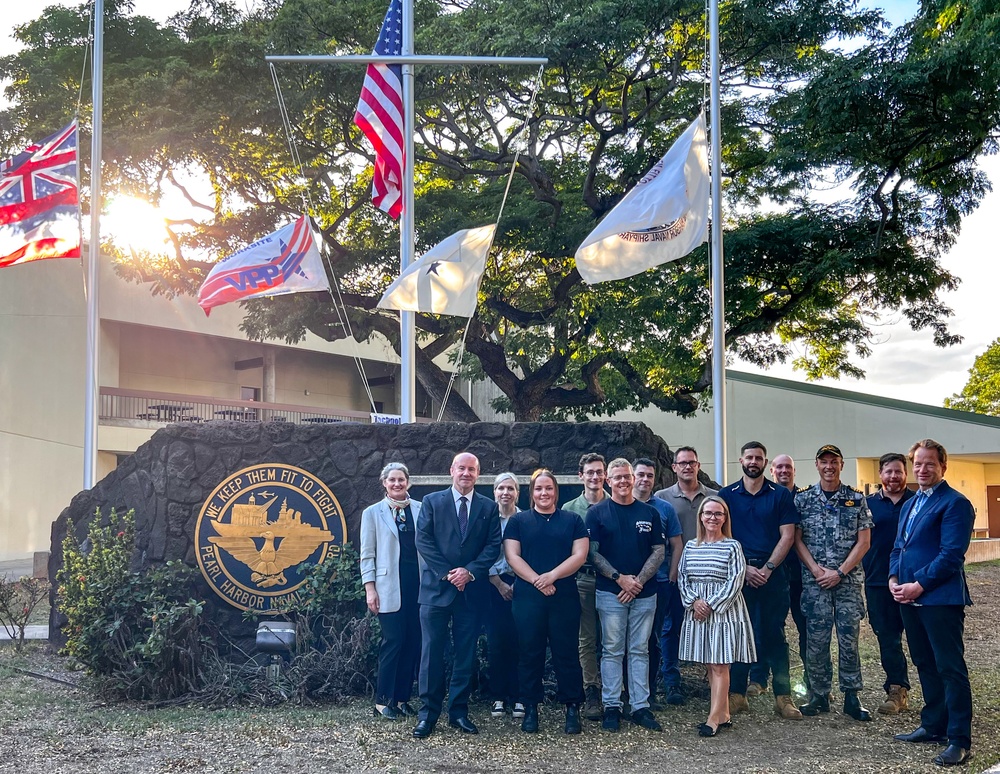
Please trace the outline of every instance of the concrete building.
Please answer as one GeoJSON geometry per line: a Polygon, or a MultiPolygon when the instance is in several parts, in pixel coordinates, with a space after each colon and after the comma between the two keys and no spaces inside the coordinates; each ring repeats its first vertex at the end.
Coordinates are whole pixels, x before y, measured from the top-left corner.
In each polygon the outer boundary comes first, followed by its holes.
{"type": "MultiPolygon", "coordinates": [[[[949,452],[947,480],[970,498],[977,511],[976,535],[1000,537],[1000,418],[986,416],[794,381],[729,370],[727,374],[727,482],[735,481],[742,473],[738,462],[740,446],[749,440],[764,442],[771,458],[784,452],[795,460],[798,484],[804,485],[816,482],[815,451],[827,442],[837,445],[845,455],[843,479],[870,494],[879,486],[877,458],[889,451],[907,452],[916,440],[931,437],[943,444],[949,452]]],[[[616,413],[615,420],[643,421],[673,448],[687,444],[697,449],[703,470],[716,481],[713,416],[710,410],[685,418],[649,407],[642,411],[616,413]]],[[[482,418],[503,418],[489,409],[489,402],[499,392],[476,384],[473,407],[482,418]]]]}
{"type": "MultiPolygon", "coordinates": [[[[116,467],[118,456],[130,454],[168,421],[200,422],[216,419],[268,419],[298,422],[370,421],[371,411],[355,357],[360,358],[372,388],[377,410],[392,414],[398,411],[398,359],[387,342],[376,340],[360,345],[351,340],[330,343],[310,333],[297,345],[251,342],[240,329],[243,313],[238,303],[219,307],[208,318],[189,295],[172,299],[151,295],[148,286],[124,282],[106,262],[102,267],[100,297],[98,479],[116,467]]],[[[84,274],[79,261],[57,260],[8,268],[0,273],[0,526],[0,561],[21,560],[49,547],[50,524],[83,486],[83,455],[86,325],[84,274]]],[[[430,414],[429,400],[417,387],[418,414],[430,414]]]]}

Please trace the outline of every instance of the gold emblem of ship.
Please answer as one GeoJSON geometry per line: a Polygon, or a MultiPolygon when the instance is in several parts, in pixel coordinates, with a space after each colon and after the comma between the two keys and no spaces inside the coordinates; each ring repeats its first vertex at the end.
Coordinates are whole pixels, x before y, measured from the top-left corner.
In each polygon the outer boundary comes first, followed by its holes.
{"type": "MultiPolygon", "coordinates": [[[[331,532],[302,522],[301,512],[289,509],[286,497],[277,512],[277,519],[269,521],[268,514],[277,499],[276,495],[258,505],[255,494],[251,494],[245,504],[236,503],[232,506],[229,523],[214,519],[210,524],[220,535],[208,537],[208,541],[217,546],[248,567],[251,572],[250,581],[262,588],[288,584],[283,571],[304,562],[320,545],[334,538],[331,532]]],[[[271,496],[266,491],[261,496],[271,496]]]]}

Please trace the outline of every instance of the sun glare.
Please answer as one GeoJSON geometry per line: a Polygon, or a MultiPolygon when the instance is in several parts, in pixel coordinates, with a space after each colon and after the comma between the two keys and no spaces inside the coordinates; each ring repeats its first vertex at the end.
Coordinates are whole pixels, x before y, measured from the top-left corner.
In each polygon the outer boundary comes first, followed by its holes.
{"type": "Polygon", "coordinates": [[[120,196],[113,199],[108,203],[107,214],[103,217],[102,230],[105,238],[109,239],[120,247],[138,253],[161,255],[167,251],[168,235],[163,214],[149,202],[139,198],[128,196],[120,196]]]}

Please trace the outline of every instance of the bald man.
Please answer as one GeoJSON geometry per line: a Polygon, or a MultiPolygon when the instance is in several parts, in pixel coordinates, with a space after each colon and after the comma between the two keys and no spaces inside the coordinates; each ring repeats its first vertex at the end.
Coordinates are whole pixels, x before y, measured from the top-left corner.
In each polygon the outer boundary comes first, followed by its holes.
{"type": "Polygon", "coordinates": [[[445,657],[449,622],[452,628],[454,658],[449,694],[449,724],[464,733],[475,734],[479,731],[468,715],[468,701],[480,621],[479,612],[489,607],[488,573],[500,554],[501,530],[497,503],[473,491],[479,475],[479,459],[473,454],[461,453],[454,458],[450,471],[453,483],[448,489],[428,495],[422,502],[420,518],[416,526],[416,546],[422,562],[419,596],[422,646],[419,682],[421,706],[412,736],[424,739],[433,733],[443,706],[445,687],[445,657]]]}

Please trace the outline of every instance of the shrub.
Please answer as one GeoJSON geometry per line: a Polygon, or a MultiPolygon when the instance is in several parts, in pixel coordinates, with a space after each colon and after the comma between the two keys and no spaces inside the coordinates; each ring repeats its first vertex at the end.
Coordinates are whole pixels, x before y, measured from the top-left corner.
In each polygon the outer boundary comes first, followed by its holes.
{"type": "Polygon", "coordinates": [[[135,546],[134,511],[121,517],[113,509],[105,527],[96,513],[83,546],[76,545],[71,527],[63,544],[63,566],[57,574],[59,607],[67,618],[67,642],[62,652],[83,664],[92,678],[96,691],[109,697],[160,701],[174,699],[202,687],[201,663],[213,647],[203,615],[204,603],[193,596],[197,572],[177,561],[143,575],[133,573],[128,569],[135,546]]]}
{"type": "Polygon", "coordinates": [[[47,598],[50,588],[48,580],[25,577],[13,581],[0,576],[0,623],[10,639],[14,641],[16,650],[20,652],[24,647],[25,630],[35,609],[47,598]]]}

